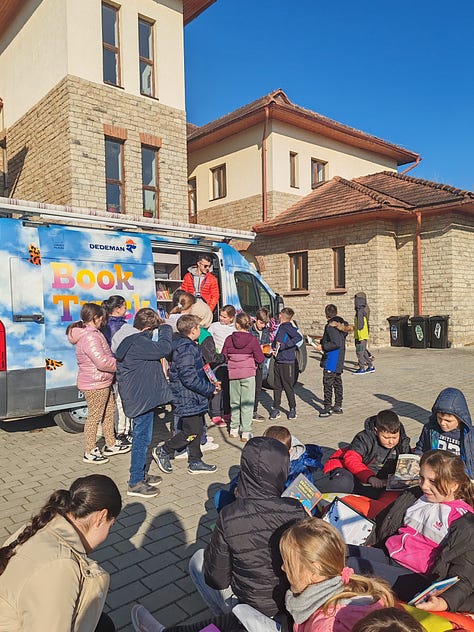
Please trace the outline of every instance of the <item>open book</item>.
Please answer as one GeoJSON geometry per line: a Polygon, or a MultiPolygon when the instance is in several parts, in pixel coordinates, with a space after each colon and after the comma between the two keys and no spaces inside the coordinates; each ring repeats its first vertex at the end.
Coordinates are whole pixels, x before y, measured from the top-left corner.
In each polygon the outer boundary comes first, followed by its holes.
{"type": "Polygon", "coordinates": [[[304,474],[299,474],[289,486],[285,490],[282,494],[282,497],[289,497],[298,499],[307,510],[311,511],[321,498],[322,494],[304,474]]]}
{"type": "Polygon", "coordinates": [[[419,484],[419,462],[421,457],[419,455],[411,454],[400,454],[398,457],[396,467],[394,474],[388,476],[386,491],[401,491],[419,484]]]}
{"type": "Polygon", "coordinates": [[[326,521],[336,527],[341,534],[345,543],[361,546],[365,544],[374,527],[374,522],[359,512],[340,498],[336,497],[330,505],[322,520],[326,521]]]}
{"type": "Polygon", "coordinates": [[[313,338],[308,335],[306,337],[308,343],[319,351],[318,341],[314,340],[313,338]]]}
{"type": "Polygon", "coordinates": [[[459,581],[459,576],[454,577],[445,579],[434,583],[429,586],[423,591],[416,595],[413,599],[408,602],[408,605],[416,606],[422,602],[427,601],[430,597],[435,596],[439,596],[446,590],[455,584],[459,581]]]}

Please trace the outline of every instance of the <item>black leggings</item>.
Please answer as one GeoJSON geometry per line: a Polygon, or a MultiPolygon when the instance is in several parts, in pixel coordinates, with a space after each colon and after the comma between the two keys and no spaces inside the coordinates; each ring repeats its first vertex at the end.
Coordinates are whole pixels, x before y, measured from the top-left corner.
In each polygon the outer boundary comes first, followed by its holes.
{"type": "Polygon", "coordinates": [[[102,613],[99,620],[94,632],[115,632],[116,630],[115,626],[111,618],[106,614],[102,613]]]}

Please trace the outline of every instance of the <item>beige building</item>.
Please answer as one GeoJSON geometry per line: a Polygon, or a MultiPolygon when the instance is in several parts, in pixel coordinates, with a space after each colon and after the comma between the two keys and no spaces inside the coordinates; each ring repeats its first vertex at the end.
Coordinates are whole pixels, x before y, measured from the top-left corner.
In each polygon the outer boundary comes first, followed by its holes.
{"type": "MultiPolygon", "coordinates": [[[[243,254],[256,265],[273,289],[283,295],[286,304],[294,308],[299,325],[308,334],[321,335],[325,323],[324,308],[327,303],[335,303],[341,315],[351,322],[354,316],[354,294],[365,290],[371,310],[371,341],[374,346],[390,344],[388,316],[449,315],[448,339],[455,347],[474,343],[474,268],[471,254],[474,249],[474,193],[396,173],[400,165],[420,162],[417,154],[293,104],[280,89],[270,94],[202,127],[188,126],[188,175],[190,219],[233,228],[253,228],[258,236],[243,254]]],[[[245,250],[245,244],[233,244],[245,250]]]]}
{"type": "Polygon", "coordinates": [[[187,200],[186,181],[186,135],[184,79],[183,26],[216,0],[127,0],[122,2],[94,0],[3,0],[0,4],[0,96],[2,101],[0,127],[2,153],[0,185],[0,195],[29,200],[169,219],[186,219],[187,200]]]}

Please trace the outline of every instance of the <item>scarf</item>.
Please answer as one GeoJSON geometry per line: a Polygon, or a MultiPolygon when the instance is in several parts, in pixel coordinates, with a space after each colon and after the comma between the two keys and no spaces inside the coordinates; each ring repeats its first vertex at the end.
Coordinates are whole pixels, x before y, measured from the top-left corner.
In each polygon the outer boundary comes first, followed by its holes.
{"type": "Polygon", "coordinates": [[[341,576],[337,576],[315,584],[310,584],[303,592],[298,595],[294,595],[290,590],[287,591],[285,601],[286,608],[297,624],[302,624],[328,601],[332,597],[340,592],[343,586],[343,582],[341,576]]]}

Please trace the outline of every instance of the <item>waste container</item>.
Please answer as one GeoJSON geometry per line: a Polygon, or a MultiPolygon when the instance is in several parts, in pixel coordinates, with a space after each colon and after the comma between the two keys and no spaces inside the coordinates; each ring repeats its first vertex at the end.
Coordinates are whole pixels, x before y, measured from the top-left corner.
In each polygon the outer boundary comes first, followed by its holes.
{"type": "Polygon", "coordinates": [[[433,348],[439,348],[437,349],[447,348],[448,344],[448,325],[449,315],[442,315],[438,316],[430,316],[430,346],[433,348]]]}
{"type": "Polygon", "coordinates": [[[412,327],[412,348],[427,348],[429,345],[430,339],[429,341],[430,335],[429,324],[430,320],[429,316],[413,316],[410,320],[412,327]]]}
{"type": "Polygon", "coordinates": [[[408,325],[409,315],[401,315],[399,316],[392,316],[387,318],[390,326],[390,342],[391,346],[401,347],[406,345],[406,343],[408,336],[408,325]]]}

